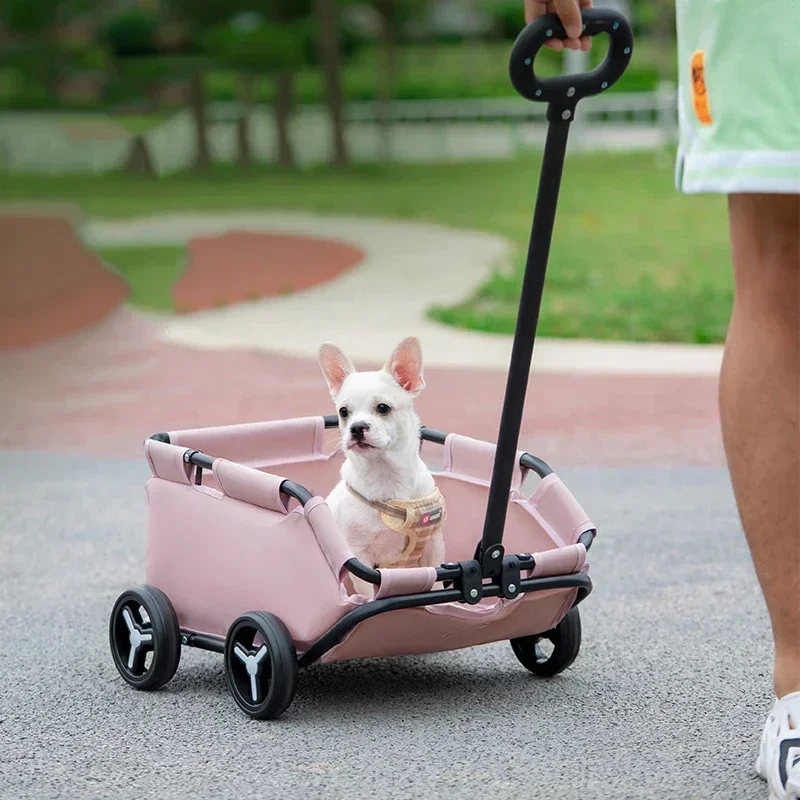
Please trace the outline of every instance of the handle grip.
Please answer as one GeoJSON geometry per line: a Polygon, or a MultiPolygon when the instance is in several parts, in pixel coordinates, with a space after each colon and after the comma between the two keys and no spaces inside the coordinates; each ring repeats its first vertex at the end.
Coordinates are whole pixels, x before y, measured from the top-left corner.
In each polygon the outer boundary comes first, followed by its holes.
{"type": "Polygon", "coordinates": [[[613,85],[622,75],[630,62],[633,46],[633,38],[630,26],[624,16],[610,9],[591,9],[582,10],[583,35],[594,36],[606,32],[610,38],[609,50],[603,62],[591,72],[543,79],[537,78],[534,68],[534,59],[540,48],[551,38],[566,38],[564,27],[556,15],[548,15],[534,20],[521,31],[512,48],[509,66],[511,81],[518,93],[529,100],[548,102],[560,107],[572,108],[578,100],[584,97],[598,94],[613,85]]]}

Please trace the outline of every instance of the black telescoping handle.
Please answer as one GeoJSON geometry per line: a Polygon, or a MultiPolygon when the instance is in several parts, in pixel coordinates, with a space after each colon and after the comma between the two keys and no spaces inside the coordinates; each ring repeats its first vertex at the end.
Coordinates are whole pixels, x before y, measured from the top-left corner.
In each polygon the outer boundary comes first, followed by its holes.
{"type": "Polygon", "coordinates": [[[520,94],[531,100],[548,102],[548,128],[517,319],[482,537],[476,555],[482,564],[484,576],[495,577],[502,568],[503,556],[502,540],[513,473],[532,358],[569,129],[576,103],[583,97],[602,92],[620,77],[629,63],[632,47],[632,35],[627,21],[619,13],[601,9],[587,9],[582,12],[585,34],[590,35],[606,32],[611,35],[611,46],[604,62],[591,73],[539,80],[533,70],[533,61],[539,48],[550,38],[565,38],[564,28],[555,16],[542,17],[528,25],[520,34],[512,49],[510,71],[513,84],[520,94]]]}
{"type": "Polygon", "coordinates": [[[536,76],[534,64],[536,53],[551,38],[565,38],[566,34],[563,26],[557,16],[551,15],[538,18],[523,29],[512,47],[509,65],[509,70],[511,81],[518,93],[529,100],[548,102],[563,108],[573,107],[583,97],[598,94],[613,85],[623,74],[631,58],[633,43],[631,28],[624,16],[612,10],[597,8],[582,11],[583,35],[593,36],[603,33],[609,34],[609,49],[605,59],[598,67],[589,73],[566,75],[542,79],[536,76]]]}

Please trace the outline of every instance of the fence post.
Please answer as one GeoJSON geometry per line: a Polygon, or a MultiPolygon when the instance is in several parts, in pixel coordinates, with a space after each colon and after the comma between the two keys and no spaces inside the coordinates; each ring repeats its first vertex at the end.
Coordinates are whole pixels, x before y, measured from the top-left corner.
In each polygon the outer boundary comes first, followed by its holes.
{"type": "Polygon", "coordinates": [[[677,94],[676,85],[670,81],[661,81],[656,90],[656,109],[657,125],[662,135],[664,145],[671,145],[676,139],[676,121],[675,117],[677,109],[677,94]]]}

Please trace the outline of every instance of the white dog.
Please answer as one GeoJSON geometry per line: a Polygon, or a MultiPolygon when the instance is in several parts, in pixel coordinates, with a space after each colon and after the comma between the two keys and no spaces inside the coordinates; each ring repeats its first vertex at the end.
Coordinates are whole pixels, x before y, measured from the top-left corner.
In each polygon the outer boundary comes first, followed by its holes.
{"type": "MultiPolygon", "coordinates": [[[[381,371],[357,372],[349,358],[336,346],[326,342],[319,349],[319,362],[337,410],[345,460],[341,470],[341,480],[329,494],[327,501],[355,556],[369,567],[438,566],[444,561],[445,549],[442,528],[446,515],[444,501],[420,455],[420,422],[412,403],[425,387],[421,348],[417,339],[409,336],[397,346],[381,371]]],[[[368,598],[373,596],[373,585],[353,577],[354,590],[368,598]]]]}

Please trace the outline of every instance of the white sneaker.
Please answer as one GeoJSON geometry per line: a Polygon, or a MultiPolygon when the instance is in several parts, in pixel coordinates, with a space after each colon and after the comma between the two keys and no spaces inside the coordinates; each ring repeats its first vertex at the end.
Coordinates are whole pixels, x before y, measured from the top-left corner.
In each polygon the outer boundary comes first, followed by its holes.
{"type": "Polygon", "coordinates": [[[768,783],[770,800],[800,800],[800,690],[777,700],[766,722],[762,736],[759,755],[756,764],[756,772],[768,783]]]}

